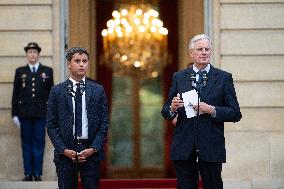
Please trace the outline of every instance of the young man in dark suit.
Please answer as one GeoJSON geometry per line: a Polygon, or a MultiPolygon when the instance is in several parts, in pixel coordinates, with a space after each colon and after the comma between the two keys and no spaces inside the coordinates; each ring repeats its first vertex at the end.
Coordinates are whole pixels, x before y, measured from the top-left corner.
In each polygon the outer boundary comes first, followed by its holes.
{"type": "MultiPolygon", "coordinates": [[[[177,72],[173,75],[172,85],[169,92],[168,98],[162,110],[163,117],[170,120],[175,118],[178,113],[177,123],[173,135],[173,140],[171,146],[171,157],[176,171],[177,179],[177,184],[179,189],[196,189],[198,184],[198,178],[200,173],[204,189],[223,189],[223,183],[221,175],[222,165],[226,160],[225,142],[224,133],[224,122],[238,122],[242,117],[237,99],[232,77],[230,73],[221,70],[214,67],[210,64],[210,60],[212,49],[211,42],[208,36],[202,34],[194,36],[189,45],[190,55],[194,64],[190,67],[184,70],[177,72]],[[190,104],[183,94],[194,89],[199,92],[200,98],[200,103],[190,104]],[[201,116],[196,116],[199,110],[201,116]]],[[[197,96],[195,102],[198,102],[197,96]]]]}
{"type": "Polygon", "coordinates": [[[45,144],[45,136],[46,114],[47,102],[50,90],[54,83],[53,78],[53,72],[52,68],[42,65],[39,61],[39,57],[41,50],[38,44],[34,42],[30,42],[24,49],[26,53],[28,64],[25,66],[17,68],[15,72],[12,101],[12,117],[17,127],[21,128],[21,138],[25,176],[23,181],[41,181],[43,159],[45,144]]]}
{"type": "Polygon", "coordinates": [[[103,145],[109,126],[109,122],[106,96],[103,87],[95,82],[86,79],[86,75],[89,62],[89,54],[86,49],[79,47],[72,47],[66,54],[66,58],[70,75],[69,79],[53,87],[49,96],[47,112],[47,128],[48,134],[54,147],[54,159],[58,180],[58,185],[60,189],[77,189],[78,173],[80,174],[82,185],[84,189],[98,189],[100,172],[100,161],[104,159],[103,145]]]}

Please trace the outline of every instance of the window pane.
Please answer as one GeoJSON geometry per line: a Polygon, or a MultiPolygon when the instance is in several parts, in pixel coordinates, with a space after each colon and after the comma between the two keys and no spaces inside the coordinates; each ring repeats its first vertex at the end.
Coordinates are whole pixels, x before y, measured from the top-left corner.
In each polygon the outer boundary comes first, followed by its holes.
{"type": "Polygon", "coordinates": [[[141,109],[140,113],[141,127],[140,129],[141,133],[141,159],[142,167],[157,166],[162,167],[163,165],[164,154],[163,139],[163,120],[160,111],[161,111],[162,101],[160,78],[152,78],[150,79],[144,79],[142,82],[142,86],[140,92],[140,105],[141,109]]]}
{"type": "Polygon", "coordinates": [[[142,137],[141,140],[141,152],[142,158],[141,156],[142,167],[148,167],[153,166],[158,167],[162,167],[164,162],[164,149],[162,139],[157,137],[142,137]]]}
{"type": "Polygon", "coordinates": [[[118,166],[131,167],[132,165],[133,154],[132,131],[132,117],[133,119],[132,111],[133,113],[131,102],[131,80],[128,78],[117,77],[113,77],[113,86],[112,101],[111,124],[110,131],[111,141],[110,145],[111,163],[112,166],[118,166]]]}
{"type": "Polygon", "coordinates": [[[133,112],[135,112],[133,108],[139,108],[132,105],[132,82],[131,78],[124,77],[113,77],[113,92],[112,101],[111,124],[110,133],[111,139],[110,141],[111,165],[117,167],[129,167],[133,166],[133,152],[134,143],[138,143],[140,146],[140,153],[141,167],[157,166],[161,167],[163,166],[164,152],[163,138],[164,134],[163,125],[163,120],[161,116],[160,111],[162,104],[162,99],[160,83],[160,78],[142,79],[139,94],[140,101],[140,113],[139,113],[140,129],[139,129],[141,138],[136,141],[133,141],[133,112]]]}
{"type": "Polygon", "coordinates": [[[131,91],[132,82],[131,81],[128,77],[120,77],[114,76],[112,80],[113,81],[112,88],[112,99],[114,103],[122,103],[131,104],[131,100],[130,102],[132,92],[131,91]]]}
{"type": "Polygon", "coordinates": [[[111,162],[112,166],[118,166],[131,167],[132,165],[133,154],[131,138],[129,137],[120,137],[112,136],[111,145],[111,162]]]}
{"type": "Polygon", "coordinates": [[[143,78],[141,85],[141,89],[140,94],[141,102],[143,103],[147,102],[151,102],[162,103],[162,97],[161,82],[159,77],[156,78],[144,79],[143,78]]]}
{"type": "Polygon", "coordinates": [[[144,136],[149,136],[162,137],[163,133],[163,128],[162,124],[163,120],[160,111],[161,111],[161,107],[159,106],[152,106],[145,104],[142,106],[141,115],[141,134],[144,136]]]}
{"type": "Polygon", "coordinates": [[[110,133],[111,131],[112,135],[118,135],[122,137],[127,136],[131,136],[132,132],[132,106],[128,106],[120,105],[113,104],[112,109],[112,114],[111,116],[112,120],[112,124],[110,128],[110,133]]]}

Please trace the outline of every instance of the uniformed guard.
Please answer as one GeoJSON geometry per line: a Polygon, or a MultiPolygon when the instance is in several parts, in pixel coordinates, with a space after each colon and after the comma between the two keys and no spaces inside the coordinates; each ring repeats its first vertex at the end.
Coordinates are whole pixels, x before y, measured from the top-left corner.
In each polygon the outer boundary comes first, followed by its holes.
{"type": "Polygon", "coordinates": [[[54,83],[53,78],[53,72],[52,68],[42,65],[39,61],[39,57],[41,50],[40,46],[34,42],[30,42],[24,49],[26,53],[26,57],[28,62],[26,66],[23,66],[16,69],[14,80],[12,102],[12,117],[17,127],[19,127],[21,131],[21,138],[23,158],[25,176],[23,181],[41,181],[43,159],[45,144],[45,134],[46,116],[47,102],[50,90],[54,83]]]}

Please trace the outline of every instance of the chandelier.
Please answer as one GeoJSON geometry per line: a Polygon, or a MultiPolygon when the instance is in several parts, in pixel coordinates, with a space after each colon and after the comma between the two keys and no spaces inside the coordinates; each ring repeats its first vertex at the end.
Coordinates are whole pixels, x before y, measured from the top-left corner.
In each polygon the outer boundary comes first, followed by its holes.
{"type": "Polygon", "coordinates": [[[113,18],[107,21],[107,29],[103,29],[101,33],[103,37],[103,59],[102,63],[110,67],[113,71],[115,75],[135,75],[140,74],[149,77],[156,77],[161,73],[162,69],[167,63],[167,38],[168,30],[163,26],[163,22],[159,18],[159,13],[148,4],[139,5],[132,5],[122,4],[119,10],[114,10],[112,13],[113,18]]]}

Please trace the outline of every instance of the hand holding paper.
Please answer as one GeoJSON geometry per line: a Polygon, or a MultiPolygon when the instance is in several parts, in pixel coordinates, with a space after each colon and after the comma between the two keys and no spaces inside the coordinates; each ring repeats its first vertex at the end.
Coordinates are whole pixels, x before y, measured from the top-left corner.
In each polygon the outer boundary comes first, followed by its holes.
{"type": "Polygon", "coordinates": [[[197,94],[196,90],[190,90],[192,91],[187,91],[189,92],[182,93],[182,96],[183,100],[186,113],[187,117],[188,118],[189,118],[193,117],[197,115],[197,110],[196,112],[193,108],[193,105],[197,105],[198,103],[198,92],[197,94]]]}

